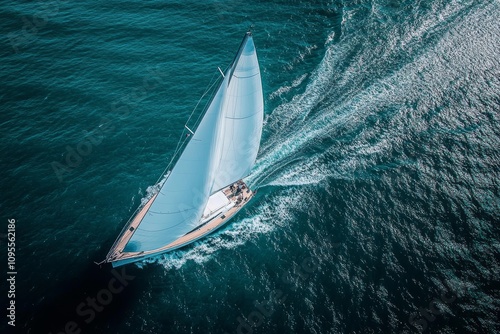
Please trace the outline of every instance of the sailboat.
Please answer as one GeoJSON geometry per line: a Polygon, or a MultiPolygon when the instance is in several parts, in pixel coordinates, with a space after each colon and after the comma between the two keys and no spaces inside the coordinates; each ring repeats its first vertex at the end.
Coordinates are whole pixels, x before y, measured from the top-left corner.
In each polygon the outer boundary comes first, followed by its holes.
{"type": "Polygon", "coordinates": [[[188,141],[178,159],[163,183],[158,185],[159,190],[133,215],[124,227],[108,253],[104,262],[110,263],[115,267],[143,260],[184,247],[212,233],[226,224],[255,195],[242,179],[250,173],[255,162],[260,142],[263,119],[263,93],[258,59],[251,31],[247,31],[233,60],[224,72],[220,69],[220,82],[195,132],[186,125],[188,141]]]}

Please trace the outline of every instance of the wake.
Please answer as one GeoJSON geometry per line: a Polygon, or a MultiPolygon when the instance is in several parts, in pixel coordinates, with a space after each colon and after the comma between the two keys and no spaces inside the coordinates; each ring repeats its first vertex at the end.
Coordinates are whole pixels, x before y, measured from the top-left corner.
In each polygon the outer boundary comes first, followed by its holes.
{"type": "MultiPolygon", "coordinates": [[[[411,162],[407,159],[392,161],[392,152],[398,150],[404,141],[412,140],[412,135],[427,130],[427,115],[432,107],[443,103],[444,95],[434,94],[452,88],[453,80],[459,80],[465,69],[477,71],[487,70],[488,62],[479,65],[475,57],[482,48],[492,48],[489,38],[470,26],[477,22],[497,30],[494,20],[483,20],[490,9],[482,8],[474,12],[464,7],[450,6],[438,16],[431,13],[421,19],[417,28],[401,33],[395,30],[388,32],[395,47],[387,49],[383,55],[365,53],[381,51],[368,49],[358,52],[346,67],[340,66],[360,41],[355,36],[341,37],[341,42],[335,45],[330,35],[326,41],[324,57],[314,71],[297,75],[290,86],[285,85],[269,95],[270,100],[304,85],[304,91],[278,106],[267,117],[264,124],[263,142],[254,168],[246,180],[250,187],[254,189],[273,187],[273,192],[265,194],[261,201],[257,195],[247,211],[246,216],[240,214],[224,229],[195,243],[187,248],[162,255],[148,262],[157,261],[167,269],[178,269],[188,262],[203,263],[212,258],[217,252],[233,249],[285,225],[295,223],[292,211],[300,207],[301,200],[307,191],[306,186],[319,187],[327,179],[355,179],[358,172],[364,172],[378,166],[382,160],[392,169],[411,162]],[[398,68],[387,70],[372,77],[361,89],[358,82],[368,67],[381,67],[379,57],[385,59],[394,57],[410,45],[415,54],[407,62],[398,68]],[[422,35],[437,31],[441,37],[435,43],[421,43],[422,35]],[[454,62],[444,61],[442,55],[454,55],[454,62]],[[468,33],[467,44],[463,44],[463,36],[468,33]]],[[[351,15],[347,12],[341,30],[347,32],[351,15]]]]}

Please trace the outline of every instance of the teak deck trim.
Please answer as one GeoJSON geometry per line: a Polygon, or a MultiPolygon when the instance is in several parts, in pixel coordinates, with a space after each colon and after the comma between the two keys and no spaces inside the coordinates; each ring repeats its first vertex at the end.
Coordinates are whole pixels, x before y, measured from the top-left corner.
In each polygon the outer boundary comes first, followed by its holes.
{"type": "MultiPolygon", "coordinates": [[[[240,202],[227,211],[221,213],[211,220],[202,226],[190,232],[167,245],[154,250],[137,252],[123,252],[123,250],[149,209],[157,195],[156,193],[140,211],[134,218],[132,222],[122,236],[106,260],[108,262],[112,262],[129,259],[140,258],[150,255],[161,254],[179,248],[192,242],[214,231],[223,225],[235,215],[241,208],[247,204],[254,194],[242,181],[240,181],[245,187],[241,193],[243,196],[240,202]],[[129,231],[132,226],[134,231],[129,231]]],[[[226,196],[232,193],[229,186],[222,190],[226,196]]],[[[236,204],[237,197],[233,196],[228,199],[236,204]]]]}

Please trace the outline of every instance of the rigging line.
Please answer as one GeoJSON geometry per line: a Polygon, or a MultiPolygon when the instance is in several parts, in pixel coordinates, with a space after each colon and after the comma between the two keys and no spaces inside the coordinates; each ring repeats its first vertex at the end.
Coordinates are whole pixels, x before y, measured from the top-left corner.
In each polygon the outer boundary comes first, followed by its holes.
{"type": "MultiPolygon", "coordinates": [[[[195,123],[195,128],[197,127],[200,121],[200,120],[205,113],[209,106],[209,104],[212,100],[214,96],[217,92],[218,91],[214,90],[211,95],[209,99],[207,100],[206,104],[203,109],[204,112],[202,112],[199,114],[197,119],[195,123]]],[[[213,84],[210,86],[209,90],[213,88],[214,85],[222,80],[220,77],[219,78],[215,80],[213,84]]],[[[204,94],[205,95],[208,91],[204,94]]],[[[214,76],[216,74],[215,72],[214,76]]]]}
{"type": "MultiPolygon", "coordinates": [[[[214,96],[216,93],[216,91],[213,91],[209,99],[208,99],[206,104],[203,109],[203,112],[200,113],[197,118],[194,125],[194,129],[195,127],[196,129],[201,121],[202,116],[204,116],[206,111],[208,110],[209,104],[212,100],[214,96]]],[[[213,83],[216,84],[217,82],[217,81],[213,83]]]]}
{"type": "Polygon", "coordinates": [[[185,141],[186,142],[188,137],[184,136],[184,132],[186,130],[183,130],[183,131],[180,138],[178,142],[175,150],[170,161],[167,166],[161,174],[157,181],[156,181],[155,185],[159,184],[161,180],[165,175],[171,166],[174,160],[183,146],[185,145],[185,141]],[[181,143],[182,141],[182,145],[181,143]]]}
{"type": "MultiPolygon", "coordinates": [[[[157,181],[156,181],[155,185],[159,183],[171,166],[176,157],[183,146],[184,146],[187,139],[183,131],[181,134],[176,146],[174,153],[167,166],[161,174],[157,181]]],[[[204,97],[213,87],[217,82],[217,78],[214,82],[214,78],[218,72],[215,72],[212,76],[208,85],[205,91],[198,101],[185,124],[186,129],[188,124],[201,101],[204,97]]],[[[197,123],[203,113],[200,113],[196,122],[197,123]]]]}
{"type": "MultiPolygon", "coordinates": [[[[204,108],[205,112],[208,108],[209,104],[212,100],[214,96],[217,92],[217,90],[214,90],[211,95],[206,104],[204,108]]],[[[202,111],[198,117],[195,124],[196,126],[197,127],[201,117],[205,114],[202,111]]],[[[224,80],[224,77],[220,77],[211,85],[213,86],[217,83],[224,80]]],[[[231,66],[232,65],[227,65],[223,72],[226,72],[231,66]]]]}
{"type": "Polygon", "coordinates": [[[223,72],[220,68],[219,66],[218,69],[223,78],[225,77],[224,73],[223,72]]]}
{"type": "Polygon", "coordinates": [[[207,93],[210,90],[217,80],[214,80],[216,81],[212,83],[216,74],[216,71],[212,76],[209,83],[206,88],[205,91],[198,101],[194,108],[193,109],[188,119],[185,124],[187,125],[201,101],[207,93]]]}
{"type": "MultiPolygon", "coordinates": [[[[159,183],[171,166],[176,157],[181,149],[185,144],[188,138],[184,133],[184,129],[177,143],[174,153],[167,166],[161,174],[157,181],[156,181],[155,185],[159,184],[159,183]]],[[[213,86],[221,80],[220,77],[215,79],[217,72],[214,72],[210,81],[205,91],[198,101],[185,124],[185,128],[191,119],[194,113],[201,101],[209,91],[213,89],[213,86]]],[[[197,128],[200,120],[204,114],[202,111],[198,116],[198,117],[195,123],[195,128],[197,128]]],[[[208,104],[211,102],[212,98],[216,92],[214,91],[204,107],[204,111],[208,108],[208,104]]],[[[228,65],[225,70],[226,71],[231,65],[228,65]]]]}

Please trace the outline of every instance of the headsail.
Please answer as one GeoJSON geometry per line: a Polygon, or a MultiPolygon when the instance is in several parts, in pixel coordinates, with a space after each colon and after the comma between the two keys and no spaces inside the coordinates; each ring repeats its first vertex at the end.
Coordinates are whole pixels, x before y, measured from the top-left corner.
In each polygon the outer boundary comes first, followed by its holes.
{"type": "Polygon", "coordinates": [[[125,252],[136,252],[152,250],[162,247],[177,239],[197,226],[202,215],[212,189],[214,175],[220,155],[220,143],[218,139],[221,128],[221,111],[224,104],[224,97],[228,80],[224,79],[220,86],[197,129],[162,187],[153,203],[124,249],[125,252]]]}

